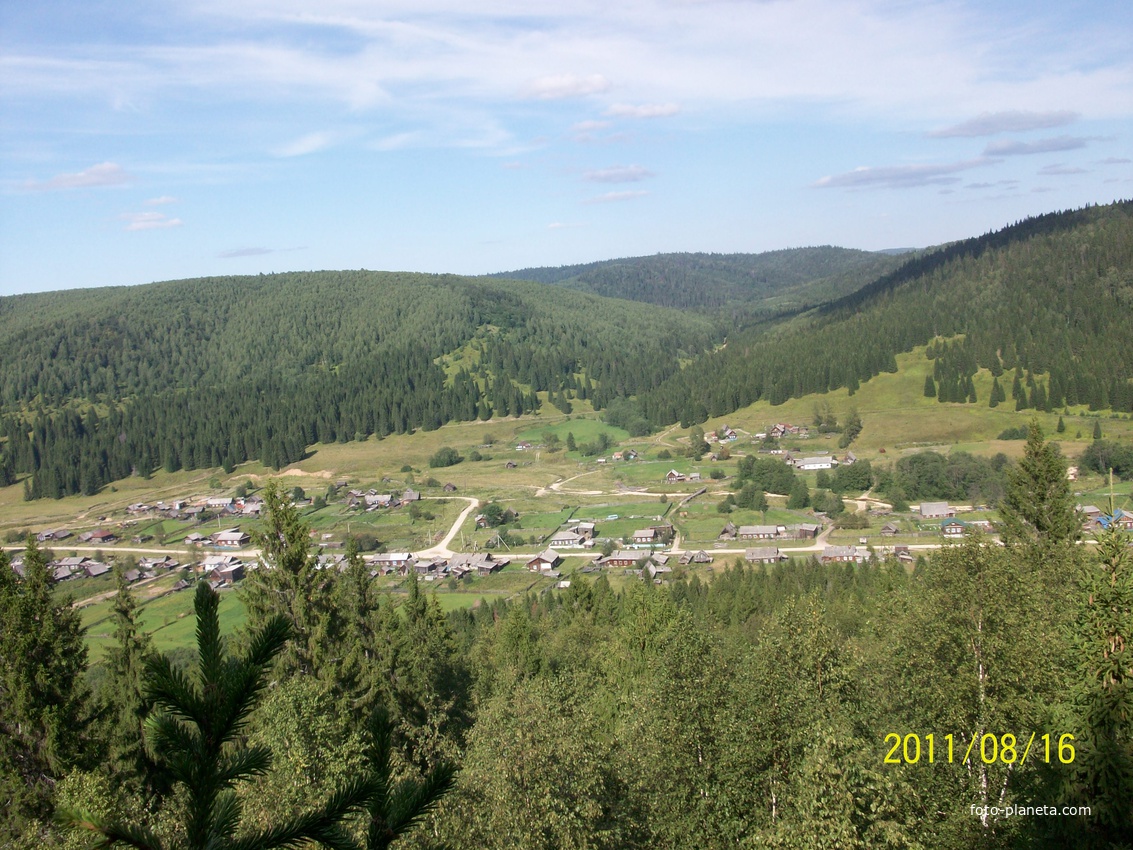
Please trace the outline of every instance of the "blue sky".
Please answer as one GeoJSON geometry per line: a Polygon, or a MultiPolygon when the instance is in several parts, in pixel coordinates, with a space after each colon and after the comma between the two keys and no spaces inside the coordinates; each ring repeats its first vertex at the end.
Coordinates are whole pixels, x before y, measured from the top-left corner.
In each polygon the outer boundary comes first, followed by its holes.
{"type": "Polygon", "coordinates": [[[1123,2],[882,2],[878,0],[641,0],[538,3],[509,0],[173,0],[169,2],[0,0],[0,294],[205,276],[310,269],[364,268],[472,274],[672,251],[753,252],[825,243],[867,249],[929,245],[982,233],[1032,214],[1133,197],[1133,4],[1123,2]]]}

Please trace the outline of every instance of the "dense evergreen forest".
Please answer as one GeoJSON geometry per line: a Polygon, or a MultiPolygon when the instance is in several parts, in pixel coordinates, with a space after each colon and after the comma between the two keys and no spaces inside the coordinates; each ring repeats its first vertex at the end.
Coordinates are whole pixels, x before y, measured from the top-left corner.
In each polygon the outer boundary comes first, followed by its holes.
{"type": "Polygon", "coordinates": [[[1114,848],[1133,842],[1133,727],[1129,708],[1133,635],[1133,551],[1115,528],[1090,547],[1075,545],[1080,529],[1061,456],[1033,424],[1023,460],[1009,469],[1003,506],[1004,545],[986,545],[978,536],[921,560],[914,571],[877,558],[859,566],[802,560],[763,569],[736,563],[708,582],[677,574],[668,585],[634,582],[616,592],[607,578],[576,575],[569,588],[445,615],[411,576],[403,594],[378,592],[354,550],[344,571],[318,570],[307,529],[275,483],[266,492],[267,526],[257,540],[271,569],[253,570],[243,588],[249,631],[219,640],[214,591],[197,588],[198,652],[158,659],[140,632],[129,587],[119,579],[114,647],[89,673],[77,613],[53,594],[45,558],[30,542],[22,578],[0,557],[0,789],[5,801],[0,840],[15,848],[82,845],[67,825],[141,848],[270,847],[311,837],[331,847],[627,848],[1114,848]],[[994,816],[985,806],[1059,806],[1057,816],[994,816]],[[1089,806],[1089,814],[1063,814],[1062,806],[1089,806]]]}
{"type": "Polygon", "coordinates": [[[646,415],[656,425],[680,420],[686,424],[721,415],[765,398],[773,404],[795,397],[847,387],[851,392],[878,373],[896,371],[895,355],[941,337],[965,336],[961,347],[947,350],[936,378],[946,378],[948,401],[979,402],[966,379],[982,367],[998,377],[1010,369],[1031,386],[1039,374],[1044,376],[1041,398],[1031,389],[1020,410],[1040,401],[1046,411],[1081,403],[1093,409],[1133,410],[1133,348],[1128,342],[1133,320],[1133,201],[1043,216],[919,256],[862,289],[768,332],[762,330],[732,334],[726,347],[699,360],[640,398],[646,415]]]}
{"type": "Polygon", "coordinates": [[[637,399],[635,426],[690,425],[764,399],[772,403],[859,384],[896,367],[895,355],[929,343],[935,369],[924,391],[942,401],[1054,410],[1069,405],[1133,412],[1133,345],[1133,201],[1038,217],[984,236],[904,258],[822,247],[749,256],[674,255],[527,273],[565,286],[502,279],[365,272],[329,272],[183,281],[131,287],[0,298],[0,486],[23,478],[28,499],[94,492],[112,480],[162,469],[225,467],[255,458],[276,469],[301,458],[310,445],[436,428],[447,422],[530,413],[546,402],[568,413],[574,399],[588,399],[597,410],[630,397],[637,399]],[[972,377],[983,368],[996,377],[990,397],[978,399],[972,377]],[[572,286],[623,296],[618,300],[570,290],[572,286]],[[676,310],[625,298],[696,308],[676,310]]]}
{"type": "Polygon", "coordinates": [[[692,253],[664,254],[561,267],[529,268],[493,276],[553,284],[594,294],[712,313],[726,307],[736,310],[746,307],[753,312],[782,311],[818,305],[855,291],[902,264],[903,257],[826,246],[746,254],[714,254],[692,253]]]}
{"type": "Polygon", "coordinates": [[[615,397],[643,393],[677,372],[681,358],[691,358],[711,347],[719,334],[707,320],[656,307],[606,299],[525,283],[420,275],[340,272],[181,281],[137,287],[41,294],[0,299],[0,406],[5,447],[0,459],[3,484],[26,472],[29,498],[95,492],[109,481],[158,469],[226,467],[254,458],[276,468],[303,457],[308,445],[436,428],[448,421],[518,415],[541,407],[536,392],[549,392],[551,402],[568,411],[571,397],[589,398],[599,409],[615,397]]]}

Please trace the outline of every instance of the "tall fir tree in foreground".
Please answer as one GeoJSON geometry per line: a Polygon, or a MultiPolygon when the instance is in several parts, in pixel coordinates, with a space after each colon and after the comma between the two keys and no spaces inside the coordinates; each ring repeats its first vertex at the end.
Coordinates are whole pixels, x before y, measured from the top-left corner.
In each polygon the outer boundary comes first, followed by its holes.
{"type": "Polygon", "coordinates": [[[123,844],[143,850],[162,850],[175,847],[187,850],[260,850],[299,846],[311,840],[338,850],[354,850],[354,843],[341,827],[342,820],[362,807],[374,794],[375,782],[368,774],[343,785],[327,800],[314,804],[308,811],[274,826],[241,830],[241,808],[233,786],[270,770],[272,754],[266,747],[244,745],[243,731],[267,684],[268,671],[290,636],[290,626],[283,617],[274,617],[250,636],[248,648],[240,658],[229,655],[219,629],[218,595],[203,582],[198,585],[194,604],[197,620],[198,669],[191,676],[178,668],[166,656],[150,659],[145,668],[146,697],[158,709],[146,723],[147,741],[159,761],[186,793],[180,841],[167,843],[145,825],[114,822],[77,809],[60,811],[59,820],[75,828],[91,831],[98,837],[97,848],[123,844]]]}
{"type": "Polygon", "coordinates": [[[145,718],[150,706],[144,696],[143,678],[146,663],[153,653],[149,636],[140,629],[137,619],[137,606],[121,565],[115,565],[114,572],[117,591],[112,608],[114,627],[113,644],[107,649],[104,662],[108,674],[102,690],[109,720],[107,766],[114,777],[141,790],[151,763],[146,755],[142,735],[145,718]]]}
{"type": "Polygon", "coordinates": [[[1090,807],[1090,816],[1076,819],[1074,827],[1078,832],[1078,847],[1133,847],[1133,551],[1128,544],[1129,534],[1112,525],[1099,536],[1096,556],[1089,561],[1081,572],[1076,642],[1079,676],[1074,692],[1072,714],[1079,723],[1074,762],[1065,777],[1064,792],[1066,803],[1090,807]]]}
{"type": "Polygon", "coordinates": [[[0,830],[0,844],[20,834],[32,820],[50,817],[52,790],[57,780],[83,761],[86,692],[83,675],[88,657],[79,615],[71,606],[69,597],[57,601],[52,594],[54,582],[45,555],[30,537],[24,555],[24,576],[14,573],[7,554],[0,550],[0,800],[5,814],[0,830]]]}
{"type": "Polygon", "coordinates": [[[280,673],[313,675],[318,671],[331,682],[337,679],[333,651],[337,645],[342,623],[333,600],[337,570],[318,570],[316,556],[310,544],[310,527],[305,523],[277,480],[271,480],[263,491],[265,530],[254,535],[254,541],[261,551],[259,568],[250,572],[244,583],[242,594],[248,614],[248,625],[252,628],[262,627],[275,616],[282,616],[290,627],[293,638],[282,651],[279,659],[280,673]]]}

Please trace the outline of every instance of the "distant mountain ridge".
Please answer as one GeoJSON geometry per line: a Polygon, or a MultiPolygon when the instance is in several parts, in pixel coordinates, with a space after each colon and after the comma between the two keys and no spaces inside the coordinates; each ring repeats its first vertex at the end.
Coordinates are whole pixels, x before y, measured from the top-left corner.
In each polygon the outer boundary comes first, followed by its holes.
{"type": "Polygon", "coordinates": [[[763,399],[775,404],[808,394],[848,388],[852,394],[861,383],[884,371],[896,371],[895,355],[940,339],[934,349],[934,389],[944,386],[943,400],[991,404],[991,398],[977,399],[969,379],[981,368],[1010,385],[1016,408],[1037,407],[1052,410],[1075,404],[1130,413],[1133,405],[1133,200],[1113,204],[1038,216],[996,231],[919,254],[867,285],[776,327],[772,332],[746,331],[730,336],[727,347],[704,356],[641,398],[641,406],[653,424],[704,421],[763,399]]]}
{"type": "Polygon", "coordinates": [[[1133,201],[1032,218],[995,232],[924,252],[895,256],[824,247],[751,255],[671,254],[527,273],[553,282],[516,281],[511,275],[478,277],[349,271],[231,277],[0,297],[0,487],[23,478],[28,498],[95,492],[110,481],[150,471],[224,467],[255,459],[276,468],[301,458],[310,445],[440,427],[444,423],[532,413],[547,404],[569,413],[573,399],[586,399],[598,410],[626,398],[644,427],[704,421],[763,399],[776,403],[807,394],[857,388],[876,374],[897,369],[895,355],[932,342],[933,390],[942,401],[992,404],[976,396],[971,378],[981,368],[1010,385],[1016,407],[1133,410],[1133,201]]]}
{"type": "Polygon", "coordinates": [[[216,278],[0,298],[0,486],[27,472],[29,498],[96,492],[102,485],[135,472],[233,466],[253,458],[275,468],[302,458],[309,444],[359,439],[471,420],[533,412],[547,402],[567,412],[575,395],[598,406],[652,388],[719,341],[719,330],[707,319],[652,305],[613,300],[541,284],[432,275],[350,271],[216,278]]]}
{"type": "Polygon", "coordinates": [[[600,295],[672,307],[710,312],[737,305],[781,310],[810,306],[845,295],[899,266],[907,257],[826,246],[821,246],[748,254],[671,253],[625,258],[570,266],[530,268],[495,274],[489,277],[536,281],[600,295]]]}

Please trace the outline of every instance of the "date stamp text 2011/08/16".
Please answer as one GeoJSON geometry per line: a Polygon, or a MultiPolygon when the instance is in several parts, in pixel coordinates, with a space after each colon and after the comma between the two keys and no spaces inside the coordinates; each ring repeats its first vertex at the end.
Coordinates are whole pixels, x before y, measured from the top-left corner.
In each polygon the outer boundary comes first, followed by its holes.
{"type": "Polygon", "coordinates": [[[967,764],[970,759],[978,759],[985,764],[1024,764],[1028,758],[1039,759],[1045,763],[1071,764],[1075,759],[1074,735],[1069,733],[1057,734],[1046,733],[1039,737],[1037,731],[1018,737],[1010,732],[998,735],[990,733],[957,736],[951,733],[943,735],[910,733],[903,735],[892,731],[885,738],[885,744],[890,747],[884,758],[884,764],[953,763],[967,764]],[[962,748],[963,757],[956,759],[962,748]],[[1020,744],[1025,737],[1026,743],[1020,744]]]}

